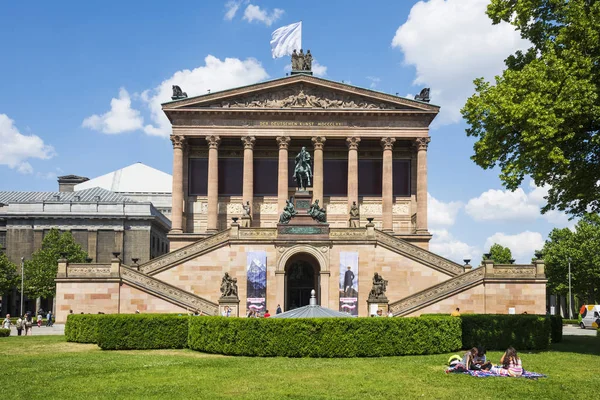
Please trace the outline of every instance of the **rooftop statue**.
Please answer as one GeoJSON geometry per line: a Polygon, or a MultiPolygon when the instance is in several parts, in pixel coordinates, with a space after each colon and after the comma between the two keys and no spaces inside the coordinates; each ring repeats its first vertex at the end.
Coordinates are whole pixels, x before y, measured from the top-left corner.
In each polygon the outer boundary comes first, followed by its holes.
{"type": "Polygon", "coordinates": [[[298,53],[295,48],[291,56],[291,61],[292,71],[311,71],[312,67],[313,57],[309,49],[305,55],[302,48],[298,53]]]}
{"type": "Polygon", "coordinates": [[[430,99],[430,88],[423,88],[419,94],[415,95],[414,99],[417,100],[429,103],[430,99]]]}
{"type": "Polygon", "coordinates": [[[311,166],[310,164],[311,158],[310,154],[307,152],[305,147],[303,147],[296,157],[295,162],[294,177],[298,190],[306,190],[307,187],[311,185],[311,177],[313,176],[311,166]]]}
{"type": "Polygon", "coordinates": [[[176,100],[180,99],[187,98],[187,93],[183,92],[181,88],[177,85],[172,85],[173,94],[172,96],[172,100],[176,100]]]}

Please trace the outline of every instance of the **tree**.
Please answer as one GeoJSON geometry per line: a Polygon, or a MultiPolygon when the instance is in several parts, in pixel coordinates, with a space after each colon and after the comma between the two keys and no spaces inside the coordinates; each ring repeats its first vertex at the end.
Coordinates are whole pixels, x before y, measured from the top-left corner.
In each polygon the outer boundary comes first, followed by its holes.
{"type": "Polygon", "coordinates": [[[475,80],[475,94],[467,100],[462,113],[468,124],[467,135],[477,138],[472,158],[476,164],[485,169],[500,166],[503,185],[511,190],[517,189],[526,175],[531,177],[536,185],[549,187],[547,202],[541,212],[556,209],[580,216],[587,212],[600,212],[600,136],[598,132],[600,128],[600,36],[600,2],[589,0],[558,1],[554,0],[492,0],[486,12],[495,25],[503,21],[512,24],[532,46],[526,51],[518,51],[505,60],[506,67],[501,76],[497,76],[493,85],[482,78],[475,80]]]}
{"type": "Polygon", "coordinates": [[[69,232],[60,233],[57,229],[51,229],[45,236],[42,242],[42,248],[32,255],[32,259],[25,262],[25,268],[24,291],[27,296],[31,298],[45,298],[54,296],[56,288],[54,280],[56,278],[58,267],[58,259],[62,258],[63,253],[69,262],[80,263],[85,262],[87,255],[75,241],[71,233],[69,232]]]}
{"type": "Polygon", "coordinates": [[[13,289],[21,282],[17,273],[17,266],[9,260],[5,253],[3,252],[0,246],[0,300],[3,295],[9,293],[13,289]]]}
{"type": "MultiPolygon", "coordinates": [[[[500,264],[510,264],[512,260],[512,255],[511,251],[508,247],[504,247],[501,245],[496,243],[491,246],[489,252],[491,255],[490,257],[495,263],[500,264]]],[[[485,258],[482,259],[485,260],[485,258]]]]}
{"type": "Polygon", "coordinates": [[[554,229],[545,243],[542,252],[545,263],[545,270],[548,281],[548,289],[555,293],[563,295],[568,295],[568,269],[569,259],[571,260],[572,288],[572,293],[589,304],[596,304],[600,299],[600,254],[598,250],[600,246],[600,216],[596,214],[587,214],[577,223],[575,233],[568,228],[560,229],[554,229]]]}

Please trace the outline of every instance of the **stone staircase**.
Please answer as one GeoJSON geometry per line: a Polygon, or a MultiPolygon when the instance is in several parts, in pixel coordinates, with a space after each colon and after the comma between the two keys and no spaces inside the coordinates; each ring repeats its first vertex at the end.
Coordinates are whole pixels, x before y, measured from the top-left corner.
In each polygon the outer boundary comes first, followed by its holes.
{"type": "Polygon", "coordinates": [[[216,234],[164,255],[153,259],[139,266],[139,271],[147,275],[155,275],[176,265],[178,265],[188,260],[204,254],[224,245],[229,241],[230,235],[230,228],[216,234]]]}
{"type": "Polygon", "coordinates": [[[462,274],[436,285],[416,293],[398,301],[389,304],[389,308],[394,316],[404,316],[437,302],[469,289],[482,283],[485,276],[485,267],[480,267],[462,274]]]}
{"type": "Polygon", "coordinates": [[[172,304],[182,307],[191,311],[197,311],[202,314],[209,315],[218,315],[218,304],[212,302],[157,279],[126,266],[121,265],[120,270],[120,276],[123,282],[142,291],[164,300],[172,304]]]}

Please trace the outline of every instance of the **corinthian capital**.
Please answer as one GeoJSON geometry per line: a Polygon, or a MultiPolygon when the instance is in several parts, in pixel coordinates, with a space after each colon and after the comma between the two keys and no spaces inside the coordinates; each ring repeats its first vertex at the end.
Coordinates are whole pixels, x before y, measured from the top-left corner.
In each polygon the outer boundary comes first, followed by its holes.
{"type": "Polygon", "coordinates": [[[180,135],[170,135],[170,140],[172,141],[173,147],[173,148],[177,148],[181,149],[185,145],[185,141],[186,141],[185,137],[180,135]]]}
{"type": "Polygon", "coordinates": [[[284,136],[279,136],[281,137],[277,137],[276,140],[278,144],[280,149],[288,149],[290,141],[290,137],[284,136]]]}
{"type": "Polygon", "coordinates": [[[255,137],[251,136],[245,136],[241,138],[242,143],[243,141],[244,149],[252,149],[254,148],[255,140],[256,140],[255,137]]]}
{"type": "Polygon", "coordinates": [[[221,140],[219,136],[213,135],[205,136],[209,146],[209,149],[218,149],[218,147],[220,143],[221,140]]]}
{"type": "Polygon", "coordinates": [[[360,142],[362,140],[358,137],[348,137],[346,140],[347,145],[350,151],[351,150],[357,150],[360,142]]]}
{"type": "Polygon", "coordinates": [[[322,150],[326,140],[326,138],[321,136],[316,136],[311,139],[315,150],[322,150]]]}
{"type": "Polygon", "coordinates": [[[422,138],[417,138],[415,141],[415,147],[416,147],[418,151],[423,151],[421,150],[427,151],[428,145],[430,143],[431,139],[430,137],[420,137],[422,138]]]}
{"type": "Polygon", "coordinates": [[[393,146],[396,140],[395,138],[387,137],[381,139],[381,144],[384,150],[392,150],[393,148],[393,146]]]}

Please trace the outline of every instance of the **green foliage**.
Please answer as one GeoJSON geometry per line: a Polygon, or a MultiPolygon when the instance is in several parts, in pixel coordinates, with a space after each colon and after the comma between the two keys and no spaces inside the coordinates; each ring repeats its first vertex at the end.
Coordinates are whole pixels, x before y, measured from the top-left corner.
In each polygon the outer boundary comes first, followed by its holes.
{"type": "Polygon", "coordinates": [[[481,345],[490,350],[504,350],[510,346],[520,350],[546,350],[549,346],[552,332],[550,319],[545,316],[533,315],[503,315],[481,314],[463,314],[460,318],[462,322],[462,348],[470,348],[481,345]]]}
{"type": "Polygon", "coordinates": [[[9,293],[13,288],[17,287],[20,283],[20,278],[17,272],[17,266],[9,260],[5,253],[4,253],[0,246],[0,298],[5,294],[9,293]]]}
{"type": "Polygon", "coordinates": [[[6,337],[10,336],[11,330],[9,329],[0,328],[0,337],[6,337]]]}
{"type": "Polygon", "coordinates": [[[577,319],[562,319],[563,326],[564,325],[579,325],[580,321],[577,319]]]}
{"type": "Polygon", "coordinates": [[[113,314],[111,315],[103,315],[98,319],[97,336],[98,346],[104,350],[149,349],[179,349],[187,347],[188,329],[188,316],[180,316],[173,314],[113,314]]]}
{"type": "Polygon", "coordinates": [[[345,318],[340,319],[328,318],[302,319],[257,319],[210,317],[190,318],[190,324],[188,345],[191,349],[204,352],[232,355],[271,357],[275,356],[292,357],[373,357],[418,354],[434,354],[454,351],[460,348],[460,319],[445,316],[424,319],[418,318],[345,318]]]}
{"type": "Polygon", "coordinates": [[[27,296],[31,298],[35,298],[40,297],[44,298],[51,297],[55,295],[56,288],[54,280],[56,278],[58,266],[58,259],[62,257],[61,254],[65,252],[67,261],[74,263],[84,263],[87,257],[87,253],[82,250],[80,245],[75,242],[71,233],[67,232],[60,233],[58,229],[51,229],[44,237],[42,244],[42,248],[32,255],[32,259],[25,262],[25,268],[24,291],[27,296]]]}
{"type": "Polygon", "coordinates": [[[600,251],[600,216],[596,214],[585,214],[577,224],[575,232],[567,228],[561,229],[552,229],[542,251],[545,264],[545,271],[548,282],[547,287],[553,293],[568,295],[568,271],[569,257],[571,261],[571,284],[573,294],[587,304],[597,304],[600,300],[600,251]]]}
{"type": "Polygon", "coordinates": [[[564,321],[560,315],[550,315],[549,317],[551,324],[551,343],[557,343],[562,341],[563,333],[563,327],[564,321]]]}
{"type": "Polygon", "coordinates": [[[99,319],[106,316],[104,315],[69,314],[65,327],[65,337],[68,342],[89,343],[98,343],[97,335],[98,331],[97,327],[99,319]]]}
{"type": "Polygon", "coordinates": [[[518,189],[526,175],[531,176],[537,186],[548,186],[549,190],[544,212],[553,209],[565,210],[576,215],[600,211],[600,174],[598,155],[600,151],[600,88],[600,2],[585,0],[558,1],[542,0],[525,1],[507,0],[492,0],[487,12],[493,23],[507,22],[513,25],[533,45],[528,50],[509,56],[506,60],[506,68],[493,84],[481,78],[475,80],[475,94],[467,100],[462,113],[468,124],[467,135],[477,138],[472,159],[485,170],[500,166],[503,185],[511,190],[518,189]]]}
{"type": "Polygon", "coordinates": [[[491,259],[497,264],[510,264],[512,258],[512,254],[510,249],[499,244],[496,243],[491,246],[489,252],[491,255],[491,259]]]}

